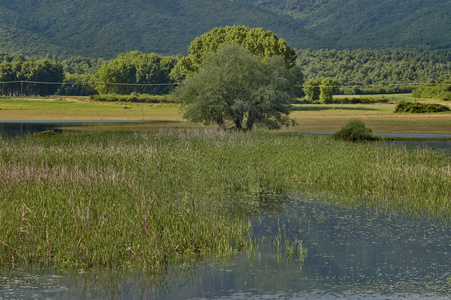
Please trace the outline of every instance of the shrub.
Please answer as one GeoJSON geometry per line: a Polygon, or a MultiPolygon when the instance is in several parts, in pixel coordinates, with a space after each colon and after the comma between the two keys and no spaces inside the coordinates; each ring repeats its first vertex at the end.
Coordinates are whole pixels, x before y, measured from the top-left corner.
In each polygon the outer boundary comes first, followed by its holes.
{"type": "Polygon", "coordinates": [[[361,97],[346,97],[342,98],[336,98],[332,101],[335,103],[346,104],[366,104],[385,103],[389,103],[389,99],[383,97],[379,98],[361,97]]]}
{"type": "Polygon", "coordinates": [[[432,103],[422,103],[414,102],[400,101],[397,105],[394,112],[397,113],[430,113],[441,112],[450,111],[449,107],[444,105],[432,103]]]}
{"type": "Polygon", "coordinates": [[[91,100],[97,101],[108,102],[120,102],[143,103],[171,103],[175,102],[170,95],[155,95],[145,94],[131,93],[130,95],[108,94],[98,94],[90,96],[91,100]]]}
{"type": "Polygon", "coordinates": [[[426,98],[438,98],[447,101],[451,99],[451,82],[450,80],[446,80],[438,84],[424,85],[419,87],[412,91],[412,95],[415,97],[426,98]]]}
{"type": "Polygon", "coordinates": [[[337,132],[333,135],[333,139],[351,141],[355,142],[366,141],[372,141],[379,140],[379,138],[373,134],[371,129],[366,127],[364,123],[360,120],[351,120],[337,132]]]}

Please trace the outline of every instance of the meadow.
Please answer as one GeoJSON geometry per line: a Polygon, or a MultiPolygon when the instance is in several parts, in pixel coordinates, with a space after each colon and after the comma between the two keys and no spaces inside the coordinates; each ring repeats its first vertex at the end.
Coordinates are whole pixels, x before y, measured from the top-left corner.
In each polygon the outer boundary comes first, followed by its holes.
{"type": "MultiPolygon", "coordinates": [[[[284,132],[336,132],[351,119],[360,119],[375,132],[441,133],[451,133],[451,113],[419,114],[395,114],[394,110],[398,101],[416,101],[410,94],[394,94],[392,95],[363,95],[364,98],[373,97],[378,98],[383,97],[389,100],[389,103],[379,104],[332,104],[328,105],[314,104],[294,104],[291,117],[296,121],[296,125],[280,130],[284,132]]],[[[30,98],[0,98],[0,120],[129,120],[174,121],[176,127],[184,126],[203,128],[200,124],[189,124],[183,120],[180,104],[170,103],[108,103],[90,101],[89,97],[56,97],[30,98]]],[[[433,103],[439,103],[450,106],[449,102],[434,100],[417,100],[433,103]]],[[[347,97],[339,95],[335,98],[347,97]]]]}
{"type": "Polygon", "coordinates": [[[451,156],[439,151],[408,150],[383,144],[355,143],[336,141],[328,137],[277,134],[258,131],[249,133],[237,132],[220,132],[208,129],[174,130],[162,130],[152,131],[119,131],[85,132],[66,135],[34,136],[5,140],[0,139],[0,261],[4,266],[26,263],[55,265],[64,268],[111,268],[133,266],[151,270],[156,273],[161,272],[172,262],[183,262],[206,256],[223,257],[235,253],[252,245],[252,228],[248,218],[269,207],[268,203],[277,197],[293,191],[318,195],[343,205],[364,206],[377,211],[400,211],[420,217],[449,221],[451,214],[451,156]]]}

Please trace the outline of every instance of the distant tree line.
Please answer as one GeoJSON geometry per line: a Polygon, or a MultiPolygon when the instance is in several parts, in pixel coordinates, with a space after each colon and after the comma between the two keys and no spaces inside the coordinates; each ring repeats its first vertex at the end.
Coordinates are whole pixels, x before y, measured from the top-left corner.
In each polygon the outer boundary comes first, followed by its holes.
{"type": "Polygon", "coordinates": [[[298,63],[306,79],[331,77],[338,81],[342,87],[339,92],[346,94],[362,94],[411,92],[419,84],[434,82],[440,82],[451,78],[451,51],[447,50],[424,51],[419,50],[312,50],[298,50],[298,63]]]}
{"type": "Polygon", "coordinates": [[[72,95],[85,96],[97,94],[107,94],[111,93],[122,94],[140,93],[144,94],[159,95],[170,93],[174,87],[175,81],[169,75],[180,57],[164,56],[158,55],[154,53],[146,54],[136,51],[120,54],[116,58],[109,61],[99,59],[80,57],[74,57],[64,60],[51,56],[47,56],[43,58],[31,57],[16,54],[10,55],[0,53],[0,95],[72,95]]]}
{"type": "MultiPolygon", "coordinates": [[[[198,37],[193,45],[189,55],[185,57],[162,56],[154,53],[146,54],[136,51],[120,54],[114,59],[108,61],[96,58],[76,57],[65,59],[52,56],[38,57],[28,57],[18,54],[0,54],[0,82],[16,82],[14,83],[0,83],[0,95],[49,95],[53,94],[70,95],[91,95],[99,93],[109,93],[128,94],[132,93],[165,94],[173,90],[173,85],[155,85],[159,84],[172,84],[181,80],[190,66],[196,69],[203,58],[195,53],[194,44],[207,51],[209,47],[217,47],[217,43],[211,43],[211,34],[198,37]],[[21,83],[22,81],[63,82],[63,85],[21,83]],[[125,83],[131,85],[119,85],[125,83]]],[[[449,97],[449,91],[437,84],[451,79],[451,50],[437,50],[431,51],[413,50],[306,50],[298,50],[296,63],[306,80],[331,77],[340,84],[339,94],[362,94],[411,92],[416,89],[418,97],[449,97]]],[[[223,30],[215,30],[218,36],[229,41],[241,41],[250,47],[254,46],[242,36],[246,30],[238,28],[225,35],[223,30]]],[[[268,42],[279,47],[280,54],[287,50],[287,62],[292,65],[294,56],[283,42],[275,40],[265,32],[252,31],[252,34],[261,34],[268,42]]]]}
{"type": "Polygon", "coordinates": [[[5,95],[15,95],[19,94],[24,95],[49,95],[54,94],[58,91],[59,87],[58,83],[64,79],[64,72],[61,64],[52,60],[45,58],[34,60],[15,60],[11,61],[5,60],[0,63],[0,90],[0,94],[5,95]],[[40,83],[29,83],[29,81],[38,82],[40,83]]]}
{"type": "Polygon", "coordinates": [[[445,80],[441,82],[432,82],[426,85],[423,85],[413,90],[412,95],[416,98],[436,98],[444,100],[451,100],[451,80],[445,80]]]}

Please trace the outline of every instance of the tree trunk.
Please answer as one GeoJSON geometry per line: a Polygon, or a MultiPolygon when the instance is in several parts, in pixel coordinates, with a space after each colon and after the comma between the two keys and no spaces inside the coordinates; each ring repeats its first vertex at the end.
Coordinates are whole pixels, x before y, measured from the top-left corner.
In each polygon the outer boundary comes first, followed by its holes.
{"type": "Polygon", "coordinates": [[[252,130],[256,117],[254,112],[249,112],[246,124],[246,128],[248,131],[252,130]]]}
{"type": "Polygon", "coordinates": [[[236,117],[234,120],[234,121],[236,128],[240,130],[243,129],[243,124],[242,126],[243,118],[241,117],[236,117]]]}

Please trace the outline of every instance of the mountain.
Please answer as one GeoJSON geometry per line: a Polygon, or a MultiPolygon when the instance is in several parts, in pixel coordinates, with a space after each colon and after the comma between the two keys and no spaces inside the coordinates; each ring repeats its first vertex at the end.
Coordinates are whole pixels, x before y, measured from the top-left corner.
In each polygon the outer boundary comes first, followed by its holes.
{"type": "Polygon", "coordinates": [[[290,46],[297,49],[343,48],[382,48],[393,47],[402,48],[447,49],[451,48],[450,22],[451,0],[410,0],[406,1],[382,0],[378,1],[358,0],[156,0],[0,0],[0,52],[9,53],[17,52],[27,55],[41,55],[51,54],[64,57],[79,56],[111,58],[122,52],[137,50],[148,53],[153,52],[166,55],[186,54],[188,45],[193,39],[214,27],[230,25],[245,25],[251,27],[262,27],[287,40],[290,46]]]}
{"type": "Polygon", "coordinates": [[[451,0],[445,0],[317,0],[235,0],[241,3],[250,4],[261,7],[292,19],[294,23],[302,25],[310,32],[324,40],[330,41],[326,47],[338,49],[374,48],[372,49],[391,48],[451,49],[451,0]]]}

